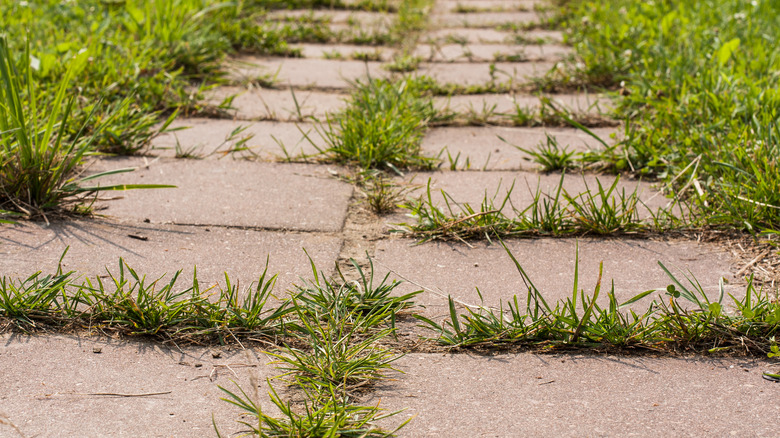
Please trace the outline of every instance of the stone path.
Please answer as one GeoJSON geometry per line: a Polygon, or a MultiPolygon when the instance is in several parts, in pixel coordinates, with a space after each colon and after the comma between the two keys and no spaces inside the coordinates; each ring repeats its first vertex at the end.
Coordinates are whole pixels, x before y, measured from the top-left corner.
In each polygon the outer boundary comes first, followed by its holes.
{"type": "MultiPolygon", "coordinates": [[[[104,275],[122,258],[150,278],[182,269],[188,277],[196,265],[200,280],[210,285],[224,280],[223,272],[246,285],[256,279],[270,257],[269,272],[279,273],[278,296],[311,275],[306,252],[325,273],[353,256],[365,263],[366,252],[374,259],[379,274],[406,280],[398,292],[427,289],[417,300],[421,314],[437,320],[447,315],[447,294],[465,303],[479,304],[478,287],[487,306],[524,294],[524,284],[501,247],[485,243],[417,242],[389,232],[395,223],[411,220],[400,212],[380,217],[366,210],[361,192],[344,178],[350,170],[302,159],[325,147],[314,123],[344,107],[352,81],[393,75],[383,65],[391,61],[395,47],[300,44],[304,59],[245,57],[230,62],[232,84],[213,90],[207,99],[216,106],[234,94],[231,107],[220,112],[224,118],[179,119],[174,126],[192,128],[158,136],[148,156],[99,160],[89,171],[138,166],[138,170],[104,182],[177,184],[177,189],[125,192],[119,198],[99,204],[98,219],[0,226],[0,274],[16,278],[54,270],[64,249],[70,248],[62,266],[86,276],[104,275]],[[357,53],[375,52],[375,61],[354,60],[357,53]],[[230,152],[241,140],[249,150],[230,152]]],[[[366,401],[391,410],[407,409],[387,425],[414,416],[400,436],[777,436],[780,387],[761,379],[767,360],[516,354],[477,355],[413,352],[396,363],[401,373],[366,396],[366,401]]],[[[273,415],[265,379],[278,374],[262,351],[235,347],[183,348],[81,335],[31,336],[5,334],[1,339],[0,436],[16,436],[3,420],[13,423],[24,436],[213,436],[212,416],[225,437],[241,431],[236,410],[220,400],[219,386],[257,387],[259,402],[273,415]]],[[[602,147],[590,136],[562,126],[514,127],[510,117],[520,109],[538,111],[539,97],[517,92],[436,97],[437,108],[454,113],[451,124],[431,128],[423,140],[423,152],[445,159],[439,170],[406,175],[398,180],[444,189],[458,201],[477,205],[486,194],[502,193],[515,182],[512,203],[523,206],[537,185],[548,191],[561,176],[541,174],[526,153],[498,139],[498,134],[514,145],[531,150],[551,134],[563,146],[579,151],[602,147]]],[[[415,73],[465,88],[496,80],[520,84],[542,74],[572,53],[555,30],[509,31],[505,23],[531,23],[539,19],[541,1],[439,0],[434,4],[428,29],[413,52],[424,60],[415,73]]],[[[720,277],[729,280],[728,292],[738,295],[744,290],[736,255],[716,243],[674,240],[610,239],[606,238],[509,240],[508,245],[550,302],[570,295],[576,249],[579,245],[580,285],[588,290],[595,284],[599,262],[604,261],[605,277],[613,280],[619,300],[669,283],[656,261],[691,272],[713,293],[720,277]]],[[[385,28],[393,18],[390,14],[316,10],[315,17],[330,17],[330,26],[385,28]]],[[[571,112],[599,117],[610,105],[605,97],[580,94],[549,96],[571,112]]],[[[640,190],[640,197],[652,209],[667,203],[649,183],[624,180],[620,187],[640,190]]],[[[567,190],[575,194],[598,177],[591,174],[565,180],[567,190]]],[[[613,141],[620,129],[608,123],[593,130],[606,141],[613,141]]],[[[297,19],[310,11],[275,12],[273,19],[297,19]]],[[[421,332],[407,323],[403,335],[412,338],[421,332]]]]}

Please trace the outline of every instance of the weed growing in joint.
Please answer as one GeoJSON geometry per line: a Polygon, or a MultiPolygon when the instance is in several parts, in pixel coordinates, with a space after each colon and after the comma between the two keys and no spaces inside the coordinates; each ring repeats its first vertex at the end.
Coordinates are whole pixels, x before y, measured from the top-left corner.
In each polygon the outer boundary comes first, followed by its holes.
{"type": "Polygon", "coordinates": [[[780,304],[765,292],[757,291],[750,279],[743,300],[730,296],[736,312],[730,313],[725,310],[723,282],[719,283],[719,299],[711,301],[695,278],[686,276],[687,285],[674,276],[663,264],[659,264],[673,283],[664,290],[668,300],[653,301],[643,314],[627,308],[656,291],[652,290],[645,291],[622,303],[618,303],[614,293],[614,282],[607,294],[607,308],[596,303],[602,290],[602,268],[592,294],[586,294],[578,285],[578,257],[575,257],[574,281],[572,297],[550,306],[510,251],[503,245],[512,259],[527,288],[525,312],[521,308],[516,295],[505,309],[503,304],[497,309],[482,307],[459,316],[450,297],[450,317],[442,325],[422,316],[415,316],[437,333],[439,343],[453,347],[505,347],[553,348],[644,349],[655,351],[676,351],[717,352],[730,351],[757,354],[772,354],[777,351],[774,337],[780,329],[780,304]],[[694,306],[688,311],[681,300],[694,306]]]}
{"type": "Polygon", "coordinates": [[[354,164],[363,169],[389,169],[395,171],[410,168],[431,168],[434,164],[434,160],[421,154],[420,142],[428,124],[436,114],[432,100],[422,95],[420,84],[416,79],[406,79],[396,82],[385,80],[369,80],[365,83],[357,82],[346,109],[335,115],[330,115],[316,128],[329,146],[324,151],[309,139],[328,159],[339,163],[354,164]]]}
{"type": "MultiPolygon", "coordinates": [[[[402,205],[417,222],[400,224],[398,231],[407,232],[423,241],[438,239],[491,239],[491,236],[552,236],[597,234],[602,235],[651,233],[686,226],[688,218],[684,216],[678,217],[673,214],[673,205],[654,212],[640,202],[638,188],[631,192],[618,189],[619,178],[615,178],[608,186],[597,180],[597,188],[591,189],[586,182],[584,191],[575,195],[569,194],[563,187],[565,174],[562,174],[558,185],[550,191],[544,193],[538,185],[529,205],[521,209],[515,208],[510,199],[514,186],[514,182],[503,198],[485,196],[477,209],[466,203],[459,203],[445,192],[441,191],[443,206],[434,201],[429,183],[425,194],[402,205]],[[647,210],[648,218],[642,219],[639,215],[642,206],[647,210]]],[[[681,207],[681,215],[686,211],[681,207]]]]}

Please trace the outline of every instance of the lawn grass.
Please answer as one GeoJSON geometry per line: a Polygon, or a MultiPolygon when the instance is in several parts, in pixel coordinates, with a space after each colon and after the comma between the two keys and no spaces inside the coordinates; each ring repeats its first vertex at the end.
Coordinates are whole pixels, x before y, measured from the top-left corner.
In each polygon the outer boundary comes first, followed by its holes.
{"type": "Polygon", "coordinates": [[[565,77],[571,84],[621,89],[616,113],[628,126],[626,138],[617,147],[607,149],[600,159],[615,171],[654,177],[669,184],[677,197],[688,199],[707,219],[707,224],[758,233],[776,233],[780,228],[780,176],[778,170],[778,112],[780,96],[777,92],[780,57],[775,43],[780,37],[780,6],[775,2],[695,0],[672,2],[648,2],[636,0],[576,1],[567,2],[565,26],[569,32],[568,42],[574,45],[580,61],[565,77]]]}

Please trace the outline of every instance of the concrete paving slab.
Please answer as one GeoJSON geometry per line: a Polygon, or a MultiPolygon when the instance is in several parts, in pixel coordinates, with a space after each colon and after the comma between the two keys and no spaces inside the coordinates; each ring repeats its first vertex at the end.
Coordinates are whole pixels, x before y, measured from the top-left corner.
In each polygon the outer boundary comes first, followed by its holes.
{"type": "MultiPolygon", "coordinates": [[[[467,203],[476,208],[481,204],[486,196],[490,199],[495,197],[495,203],[500,205],[514,183],[510,199],[515,208],[522,210],[531,204],[537,189],[544,194],[555,196],[562,175],[556,173],[542,174],[524,171],[448,172],[423,172],[407,175],[406,179],[421,185],[422,187],[409,193],[408,197],[417,197],[424,194],[426,185],[429,180],[432,193],[432,199],[435,204],[444,205],[442,190],[450,196],[450,204],[454,207],[467,203]]],[[[615,192],[629,195],[636,191],[640,201],[646,205],[638,205],[638,214],[640,218],[649,218],[649,210],[654,212],[661,208],[667,207],[670,201],[653,188],[652,184],[623,178],[618,181],[615,192]]],[[[616,177],[611,175],[578,174],[570,171],[564,178],[563,189],[574,197],[589,190],[595,197],[598,190],[598,182],[607,187],[614,183],[616,177]]],[[[512,206],[506,205],[503,210],[506,215],[512,214],[512,206]]],[[[561,199],[561,203],[566,204],[565,200],[561,199]]]]}
{"type": "Polygon", "coordinates": [[[273,78],[273,83],[277,87],[313,88],[342,90],[350,87],[350,83],[356,80],[364,80],[370,75],[373,79],[387,76],[388,72],[382,68],[380,62],[346,61],[317,59],[285,58],[244,57],[234,61],[230,67],[230,77],[237,81],[251,81],[259,76],[273,78]]]}
{"type": "Polygon", "coordinates": [[[444,28],[431,31],[423,39],[423,41],[431,40],[446,43],[480,43],[484,44],[493,43],[499,44],[508,42],[512,40],[515,34],[511,32],[492,29],[462,28],[444,28]]]}
{"type": "Polygon", "coordinates": [[[392,55],[393,49],[385,47],[367,47],[363,45],[335,44],[291,44],[290,48],[300,49],[302,54],[306,58],[334,59],[343,60],[359,60],[365,57],[375,61],[388,61],[392,59],[392,55]]]}
{"type": "Polygon", "coordinates": [[[226,396],[218,386],[235,391],[234,381],[250,393],[255,393],[253,386],[257,385],[257,401],[273,415],[279,415],[268,396],[268,386],[265,379],[279,374],[263,355],[250,351],[211,350],[206,348],[173,349],[150,343],[121,341],[97,337],[1,335],[0,340],[0,361],[3,365],[3,384],[0,390],[0,410],[22,435],[0,421],[0,436],[7,437],[103,437],[107,436],[184,437],[216,436],[211,416],[224,437],[231,436],[247,428],[238,423],[241,410],[219,399],[226,396]],[[163,393],[158,395],[132,396],[132,394],[163,393]]]}
{"type": "Polygon", "coordinates": [[[429,76],[444,84],[456,84],[466,86],[490,83],[491,79],[491,65],[496,69],[494,80],[500,82],[514,81],[518,86],[527,82],[529,78],[542,76],[556,64],[549,62],[527,62],[525,63],[422,63],[416,74],[429,76]]]}
{"type": "Polygon", "coordinates": [[[476,436],[504,437],[685,436],[701,437],[726,436],[772,437],[777,435],[776,419],[780,413],[780,386],[761,379],[761,372],[778,368],[764,360],[703,358],[671,358],[559,355],[507,354],[480,356],[464,354],[408,354],[395,364],[406,373],[374,394],[370,402],[381,402],[381,406],[390,411],[407,408],[405,412],[387,420],[388,424],[397,424],[409,417],[417,415],[399,434],[403,437],[476,436]]]}
{"type": "Polygon", "coordinates": [[[344,100],[348,95],[338,93],[309,90],[285,90],[249,87],[223,86],[210,91],[206,94],[206,101],[215,106],[219,105],[231,96],[235,96],[230,104],[230,108],[223,110],[235,119],[248,120],[302,121],[308,118],[316,117],[322,119],[329,113],[337,112],[345,106],[344,100]]]}
{"type": "Polygon", "coordinates": [[[224,285],[224,272],[228,273],[233,283],[237,281],[243,287],[258,279],[269,260],[268,275],[279,274],[274,292],[281,298],[302,278],[311,278],[311,269],[303,247],[307,250],[318,267],[326,272],[333,267],[342,244],[340,237],[307,233],[291,233],[215,227],[185,227],[179,226],[124,223],[101,219],[60,222],[52,222],[50,226],[40,223],[25,223],[15,226],[0,226],[0,276],[22,279],[38,271],[48,274],[56,271],[58,262],[64,251],[69,248],[61,266],[66,271],[74,271],[83,276],[92,277],[106,275],[106,269],[118,273],[120,256],[140,274],[152,279],[165,275],[169,279],[177,270],[183,270],[178,283],[182,288],[191,285],[193,268],[197,267],[198,277],[204,288],[218,283],[224,285]]]}
{"type": "Polygon", "coordinates": [[[308,9],[300,9],[298,10],[279,10],[270,12],[266,15],[266,19],[277,21],[298,21],[302,19],[310,19],[324,21],[336,24],[347,24],[357,26],[383,24],[388,25],[395,19],[395,14],[379,12],[340,10],[328,10],[320,9],[316,10],[308,9]]]}
{"type": "Polygon", "coordinates": [[[325,148],[325,142],[311,123],[294,123],[267,121],[257,122],[217,119],[195,118],[180,118],[171,123],[171,128],[187,128],[181,130],[165,133],[153,139],[150,153],[158,157],[173,158],[185,154],[209,160],[249,158],[253,160],[268,161],[284,160],[287,156],[294,157],[319,154],[318,148],[325,148]],[[229,152],[236,147],[236,142],[249,138],[242,146],[251,149],[248,151],[229,152]],[[244,129],[240,133],[232,134],[240,129],[244,129]]]}
{"type": "Polygon", "coordinates": [[[485,12],[463,13],[448,13],[432,15],[430,21],[434,26],[449,27],[492,27],[504,24],[513,24],[518,25],[534,23],[539,21],[539,16],[536,12],[520,11],[514,12],[485,12]]]}
{"type": "Polygon", "coordinates": [[[327,166],[265,163],[223,160],[216,161],[165,159],[150,162],[144,158],[103,159],[96,169],[139,167],[135,172],[110,176],[99,180],[102,185],[121,184],[173,184],[177,189],[135,190],[119,193],[122,198],[99,204],[106,209],[99,213],[122,220],[138,221],[149,220],[152,224],[169,223],[183,225],[211,225],[334,232],[342,229],[353,187],[332,177],[327,166]]]}
{"type": "Polygon", "coordinates": [[[430,62],[471,62],[500,61],[521,62],[546,60],[551,61],[558,61],[572,53],[571,48],[559,45],[528,45],[524,46],[503,44],[455,44],[433,45],[428,44],[418,46],[415,50],[415,54],[430,62]]]}
{"type": "MultiPolygon", "coordinates": [[[[448,156],[459,157],[457,169],[466,170],[466,159],[471,169],[502,170],[537,169],[538,165],[531,161],[530,155],[518,149],[514,145],[534,151],[540,144],[546,144],[547,134],[555,138],[558,142],[559,147],[579,152],[604,148],[601,144],[592,137],[580,130],[565,128],[520,128],[498,127],[444,127],[430,129],[422,141],[422,149],[425,154],[431,156],[441,156],[444,160],[448,156]],[[499,136],[507,140],[510,144],[500,140],[499,136]]],[[[616,140],[610,136],[620,134],[616,128],[593,128],[592,131],[606,141],[613,144],[616,140]]],[[[443,168],[450,164],[445,162],[443,168]]]]}
{"type": "Polygon", "coordinates": [[[503,11],[531,11],[538,5],[546,4],[544,2],[531,0],[444,0],[436,1],[436,9],[456,13],[463,13],[463,11],[490,11],[494,12],[503,11]]]}
{"type": "MultiPolygon", "coordinates": [[[[691,271],[712,298],[717,299],[719,278],[724,277],[734,283],[730,267],[731,256],[716,245],[692,242],[668,242],[628,239],[534,239],[505,241],[509,248],[549,305],[571,297],[574,277],[575,255],[579,244],[579,288],[592,295],[598,276],[599,263],[603,261],[604,265],[600,306],[609,304],[606,295],[613,279],[617,301],[623,302],[646,290],[666,287],[672,283],[657,263],[661,261],[675,273],[691,271]]],[[[501,302],[505,303],[517,295],[521,310],[525,309],[527,288],[512,261],[500,245],[472,241],[471,248],[461,243],[433,242],[417,245],[414,240],[400,239],[378,241],[374,262],[381,275],[391,271],[399,278],[403,277],[417,284],[405,282],[396,289],[397,294],[419,290],[421,285],[433,290],[417,296],[414,302],[425,307],[420,313],[435,319],[449,318],[447,295],[470,305],[483,305],[497,308],[501,302]],[[475,289],[478,288],[484,299],[482,303],[475,289]]],[[[637,311],[646,311],[653,299],[664,299],[660,292],[646,297],[631,306],[637,311]]],[[[728,285],[727,292],[744,297],[744,287],[728,285]]]]}
{"type": "MultiPolygon", "coordinates": [[[[442,110],[449,111],[459,114],[489,116],[493,115],[501,118],[505,115],[517,114],[519,108],[532,112],[538,112],[541,105],[540,96],[536,96],[521,94],[477,94],[473,95],[456,95],[448,97],[435,97],[435,105],[442,110]]],[[[589,114],[598,115],[610,111],[612,107],[608,97],[602,95],[581,93],[579,94],[563,94],[545,95],[557,108],[577,114],[589,114]]]]}

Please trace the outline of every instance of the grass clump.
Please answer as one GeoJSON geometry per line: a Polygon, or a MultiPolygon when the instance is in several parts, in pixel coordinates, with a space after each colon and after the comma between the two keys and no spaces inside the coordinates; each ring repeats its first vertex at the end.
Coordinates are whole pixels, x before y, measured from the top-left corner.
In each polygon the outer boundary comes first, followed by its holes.
{"type": "Polygon", "coordinates": [[[84,158],[92,154],[92,145],[101,132],[102,126],[86,134],[89,117],[75,135],[68,135],[76,97],[66,98],[71,81],[75,74],[83,69],[88,60],[84,52],[72,58],[52,100],[48,102],[36,85],[29,47],[23,52],[18,64],[12,57],[7,39],[0,35],[0,213],[4,210],[14,212],[30,218],[43,217],[52,212],[74,211],[84,213],[89,211],[89,206],[84,205],[85,200],[100,191],[168,187],[160,185],[133,185],[89,186],[84,184],[106,175],[127,172],[134,169],[120,169],[79,178],[77,174],[84,158]]]}
{"type": "Polygon", "coordinates": [[[561,174],[560,182],[551,190],[544,192],[537,186],[530,204],[522,208],[515,207],[510,200],[514,186],[514,182],[503,197],[498,197],[500,185],[492,198],[486,194],[478,207],[456,201],[453,197],[442,190],[442,205],[434,201],[429,181],[425,194],[402,205],[417,222],[400,224],[400,231],[405,231],[424,241],[437,239],[454,240],[485,239],[489,240],[493,237],[564,236],[594,234],[599,235],[644,234],[685,227],[690,219],[685,209],[675,204],[653,211],[640,201],[638,189],[631,191],[618,188],[619,176],[606,185],[597,179],[595,188],[585,184],[585,191],[572,195],[563,187],[565,174],[561,174]],[[679,207],[679,216],[673,213],[673,207],[679,207]],[[640,217],[640,212],[647,213],[646,217],[640,217]]]}
{"type": "Polygon", "coordinates": [[[318,129],[329,147],[322,151],[327,158],[335,162],[355,165],[364,170],[371,169],[381,169],[398,171],[409,168],[431,168],[434,164],[434,159],[422,155],[420,143],[428,123],[437,115],[431,98],[424,96],[419,82],[414,79],[404,79],[396,82],[380,79],[371,79],[365,82],[357,82],[346,109],[335,115],[329,115],[325,121],[320,124],[318,129]]]}
{"type": "Polygon", "coordinates": [[[569,40],[576,49],[581,61],[571,76],[580,82],[605,87],[621,88],[622,97],[616,113],[630,125],[625,140],[616,148],[607,151],[601,158],[616,170],[654,176],[670,184],[677,196],[687,198],[706,215],[710,224],[754,232],[774,232],[780,228],[780,197],[778,173],[778,110],[780,99],[776,93],[780,63],[774,43],[778,38],[777,18],[780,8],[776,2],[689,0],[677,2],[646,2],[635,0],[612,0],[604,2],[580,1],[570,3],[566,25],[571,33],[569,40]]]}
{"type": "Polygon", "coordinates": [[[596,303],[602,291],[602,267],[592,294],[578,289],[578,257],[575,258],[574,283],[571,297],[552,306],[547,302],[509,250],[504,246],[527,287],[525,312],[521,309],[517,297],[504,308],[502,304],[498,309],[483,307],[468,309],[466,313],[459,316],[450,297],[450,317],[441,324],[417,315],[425,325],[438,333],[440,343],[453,347],[469,347],[506,348],[510,346],[530,348],[564,348],[633,349],[659,351],[693,351],[701,353],[711,353],[728,351],[764,355],[777,353],[775,337],[780,329],[780,303],[765,292],[756,290],[751,279],[747,284],[745,297],[740,300],[730,295],[735,312],[727,312],[724,301],[724,283],[720,280],[718,300],[711,300],[695,278],[685,276],[687,282],[681,281],[659,262],[660,267],[670,276],[671,284],[663,291],[669,300],[654,300],[645,312],[637,313],[629,307],[656,291],[645,291],[622,303],[618,303],[614,293],[614,282],[607,293],[607,308],[596,303]]]}

